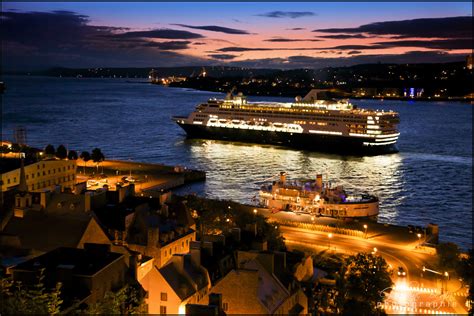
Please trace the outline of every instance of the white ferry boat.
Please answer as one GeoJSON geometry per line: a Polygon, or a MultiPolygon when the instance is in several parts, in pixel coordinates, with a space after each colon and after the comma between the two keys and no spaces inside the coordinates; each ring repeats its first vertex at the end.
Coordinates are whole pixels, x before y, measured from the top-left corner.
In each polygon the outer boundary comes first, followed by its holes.
{"type": "Polygon", "coordinates": [[[332,187],[330,183],[323,183],[321,174],[317,175],[315,180],[300,181],[302,180],[286,181],[286,172],[281,172],[279,180],[270,185],[266,185],[262,186],[259,192],[259,202],[260,206],[268,208],[273,212],[284,211],[330,217],[345,219],[354,218],[361,218],[376,219],[379,212],[379,199],[375,196],[367,194],[348,194],[340,185],[332,187]]]}

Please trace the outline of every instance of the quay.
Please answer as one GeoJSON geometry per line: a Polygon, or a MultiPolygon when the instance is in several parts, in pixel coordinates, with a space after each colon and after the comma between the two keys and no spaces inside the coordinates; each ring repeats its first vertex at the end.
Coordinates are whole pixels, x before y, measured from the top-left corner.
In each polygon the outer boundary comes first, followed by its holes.
{"type": "Polygon", "coordinates": [[[101,162],[98,166],[92,161],[85,162],[80,159],[77,162],[77,182],[83,182],[87,181],[87,187],[90,189],[100,188],[106,185],[113,189],[117,184],[121,185],[127,182],[135,183],[135,190],[137,194],[154,196],[156,192],[173,189],[192,182],[203,181],[207,178],[204,171],[195,170],[180,166],[167,166],[162,164],[138,162],[114,160],[108,160],[101,162]]]}

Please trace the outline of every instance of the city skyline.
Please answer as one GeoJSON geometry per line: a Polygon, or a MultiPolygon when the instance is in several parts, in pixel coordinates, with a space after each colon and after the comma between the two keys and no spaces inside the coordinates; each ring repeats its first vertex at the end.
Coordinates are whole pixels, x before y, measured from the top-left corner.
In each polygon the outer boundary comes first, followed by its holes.
{"type": "Polygon", "coordinates": [[[472,51],[471,8],[469,3],[424,3],[422,13],[417,3],[255,3],[243,5],[239,3],[57,3],[20,3],[8,2],[3,4],[3,62],[6,70],[37,70],[55,66],[66,67],[142,67],[218,65],[267,68],[317,68],[379,62],[386,63],[449,62],[462,60],[472,51]]]}

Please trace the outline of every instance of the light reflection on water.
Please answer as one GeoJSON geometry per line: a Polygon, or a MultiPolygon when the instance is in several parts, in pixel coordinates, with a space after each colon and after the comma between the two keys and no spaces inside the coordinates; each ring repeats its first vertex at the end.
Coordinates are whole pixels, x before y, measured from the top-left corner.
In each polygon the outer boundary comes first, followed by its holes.
{"type": "MultiPolygon", "coordinates": [[[[379,196],[381,201],[382,212],[379,218],[383,221],[392,222],[397,219],[397,207],[402,203],[403,199],[394,200],[392,196],[397,196],[403,186],[403,172],[400,167],[402,160],[401,154],[369,157],[346,157],[265,146],[241,144],[207,140],[203,141],[191,140],[191,158],[195,161],[201,161],[207,165],[208,176],[203,189],[207,196],[217,198],[224,197],[246,203],[251,203],[252,198],[258,191],[262,183],[283,171],[287,171],[289,179],[314,178],[319,173],[323,174],[324,180],[328,180],[335,184],[342,184],[347,191],[355,193],[373,193],[379,196]]],[[[193,189],[197,189],[196,185],[193,189]]]]}

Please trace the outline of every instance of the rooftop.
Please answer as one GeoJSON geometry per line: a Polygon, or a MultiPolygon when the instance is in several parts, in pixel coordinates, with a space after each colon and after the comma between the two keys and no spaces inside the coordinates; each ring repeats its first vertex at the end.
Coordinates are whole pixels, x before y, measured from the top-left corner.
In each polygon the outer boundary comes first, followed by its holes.
{"type": "Polygon", "coordinates": [[[58,269],[66,269],[77,275],[85,275],[90,276],[95,274],[108,265],[123,256],[122,254],[105,251],[102,249],[93,247],[89,249],[82,249],[61,247],[42,255],[31,259],[16,266],[13,270],[34,271],[38,271],[41,269],[45,269],[50,271],[58,269]]]}

